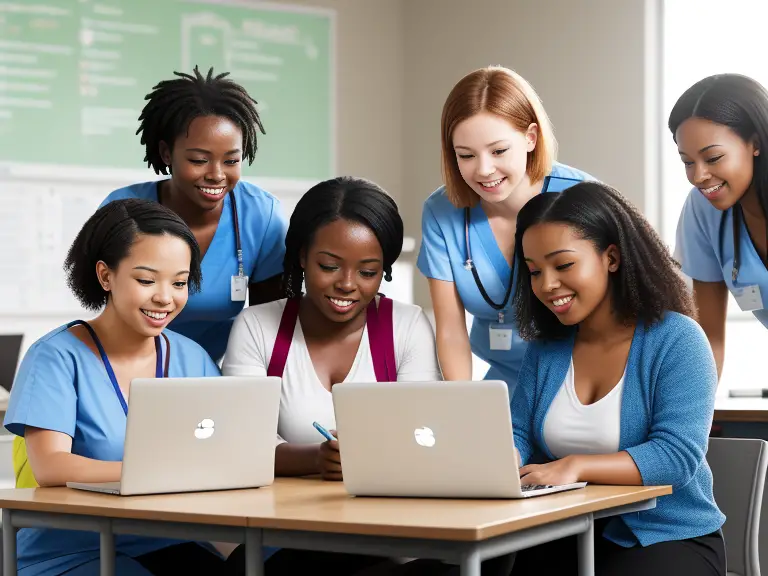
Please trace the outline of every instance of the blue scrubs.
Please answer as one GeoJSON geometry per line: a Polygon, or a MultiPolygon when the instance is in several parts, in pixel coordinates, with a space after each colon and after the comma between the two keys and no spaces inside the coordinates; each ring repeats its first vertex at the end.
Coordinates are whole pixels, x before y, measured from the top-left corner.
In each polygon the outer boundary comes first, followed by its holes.
{"type": "MultiPolygon", "coordinates": [[[[105,461],[122,461],[126,424],[126,417],[100,357],[62,325],[33,344],[25,355],[14,382],[4,425],[13,435],[24,436],[25,425],[60,432],[72,437],[72,453],[89,458],[105,461]]],[[[18,531],[18,568],[21,576],[52,576],[79,567],[73,574],[98,574],[99,534],[91,532],[25,528],[18,531]]],[[[169,376],[182,377],[220,376],[218,368],[200,346],[187,338],[166,329],[171,346],[169,376]]],[[[149,575],[141,566],[131,558],[180,542],[175,540],[125,535],[116,535],[116,546],[121,575],[149,575]]],[[[161,338],[165,358],[165,342],[161,338]]]]}
{"type": "MultiPolygon", "coordinates": [[[[202,283],[200,292],[191,295],[185,307],[169,326],[173,330],[198,342],[217,363],[223,357],[234,318],[244,308],[244,302],[231,300],[231,277],[238,272],[234,224],[232,217],[230,194],[235,194],[244,264],[244,274],[249,275],[249,284],[257,283],[282,273],[287,223],[279,202],[275,197],[254,185],[241,180],[224,200],[224,205],[218,227],[202,262],[202,283]]],[[[157,201],[157,182],[152,181],[133,185],[113,191],[104,201],[102,205],[115,200],[129,198],[139,198],[157,201]]]]}
{"type": "Polygon", "coordinates": [[[675,255],[681,264],[683,273],[695,280],[706,282],[725,282],[729,290],[736,296],[740,290],[753,286],[759,286],[762,303],[761,309],[753,310],[753,314],[764,326],[768,328],[768,272],[751,240],[743,217],[740,222],[739,242],[740,248],[740,264],[737,280],[733,282],[732,275],[734,256],[734,242],[733,233],[734,219],[733,208],[723,212],[715,208],[697,188],[693,188],[688,195],[679,219],[677,229],[675,255]]]}
{"type": "MultiPolygon", "coordinates": [[[[429,196],[424,205],[422,217],[422,242],[417,262],[418,269],[428,278],[454,282],[466,310],[474,317],[470,334],[470,341],[472,352],[491,366],[484,379],[502,380],[507,383],[511,399],[515,388],[526,347],[517,330],[513,330],[511,350],[490,350],[489,326],[498,321],[498,312],[485,302],[474,280],[472,273],[463,267],[467,259],[465,235],[464,209],[455,207],[448,199],[445,193],[445,187],[441,187],[429,196]]],[[[469,233],[472,259],[484,288],[492,301],[499,303],[503,301],[510,277],[510,268],[494,237],[487,217],[479,202],[471,210],[469,233]]],[[[560,192],[581,181],[595,179],[586,173],[562,164],[555,163],[542,191],[547,192],[560,192]]],[[[514,319],[513,293],[504,311],[505,321],[511,323],[514,319]]]]}

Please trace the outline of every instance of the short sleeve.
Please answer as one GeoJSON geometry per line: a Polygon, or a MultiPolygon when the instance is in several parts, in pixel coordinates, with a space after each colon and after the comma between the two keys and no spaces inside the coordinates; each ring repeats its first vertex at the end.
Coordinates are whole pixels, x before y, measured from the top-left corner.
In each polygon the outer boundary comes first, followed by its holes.
{"type": "Polygon", "coordinates": [[[208,353],[201,347],[201,353],[204,354],[204,363],[203,372],[204,376],[209,377],[214,377],[221,376],[221,372],[218,366],[212,359],[208,353]]]}
{"type": "Polygon", "coordinates": [[[266,280],[282,273],[285,250],[285,239],[287,231],[287,221],[283,213],[281,205],[278,200],[274,199],[272,208],[259,251],[259,256],[251,273],[249,283],[256,283],[266,280]]]}
{"type": "MultiPolygon", "coordinates": [[[[235,320],[230,336],[222,367],[222,375],[227,376],[243,376],[262,377],[266,376],[268,364],[264,334],[262,328],[253,312],[254,308],[245,308],[235,320]]],[[[276,445],[287,442],[278,434],[276,438],[276,445]]]]}
{"type": "MultiPolygon", "coordinates": [[[[708,224],[703,210],[709,206],[702,203],[707,201],[698,197],[699,192],[695,190],[688,195],[678,222],[676,237],[675,257],[680,261],[683,273],[695,280],[706,282],[715,282],[724,280],[721,265],[715,252],[716,243],[713,243],[713,236],[719,241],[719,227],[713,227],[712,223],[708,224]]],[[[721,218],[717,218],[718,225],[721,218]]]]}
{"type": "Polygon", "coordinates": [[[13,384],[8,407],[3,425],[13,434],[24,437],[25,427],[29,426],[62,433],[74,437],[76,427],[77,407],[77,396],[75,386],[75,370],[74,361],[48,342],[38,342],[25,355],[13,384]]]}
{"type": "Polygon", "coordinates": [[[423,311],[419,308],[417,313],[402,336],[396,333],[398,340],[395,345],[398,353],[397,381],[441,381],[442,377],[437,356],[435,337],[431,324],[423,311]]]}
{"type": "Polygon", "coordinates": [[[116,199],[116,192],[112,192],[101,202],[98,208],[101,208],[108,204],[116,199]]]}
{"type": "Polygon", "coordinates": [[[235,320],[230,334],[227,348],[222,365],[222,375],[227,376],[266,376],[268,365],[264,334],[252,308],[246,308],[235,320]]]}
{"type": "Polygon", "coordinates": [[[417,262],[418,269],[428,278],[447,281],[453,281],[454,279],[450,263],[447,244],[439,223],[430,206],[427,202],[423,207],[422,218],[422,240],[417,262]]]}

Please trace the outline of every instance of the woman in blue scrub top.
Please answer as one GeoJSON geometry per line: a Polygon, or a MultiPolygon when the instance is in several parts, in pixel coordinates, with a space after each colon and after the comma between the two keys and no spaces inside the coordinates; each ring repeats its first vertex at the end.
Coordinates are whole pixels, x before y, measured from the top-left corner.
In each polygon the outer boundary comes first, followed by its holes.
{"type": "MultiPolygon", "coordinates": [[[[189,295],[200,288],[200,251],[193,234],[177,214],[155,202],[134,199],[113,202],[97,211],[86,223],[71,246],[65,264],[70,288],[85,308],[102,311],[93,321],[73,321],[50,332],[33,344],[25,355],[15,379],[4,424],[10,432],[25,439],[29,460],[25,463],[41,486],[62,486],[69,482],[107,482],[120,480],[130,382],[137,377],[195,377],[220,375],[217,367],[205,351],[193,341],[165,328],[184,309],[189,295]]],[[[18,531],[18,570],[22,576],[91,576],[99,573],[99,535],[92,532],[25,528],[18,531]]],[[[122,575],[218,574],[226,569],[226,563],[208,544],[118,534],[116,538],[116,571],[122,575]]]]}
{"type": "Polygon", "coordinates": [[[694,187],[689,193],[678,223],[676,249],[684,273],[692,278],[694,297],[699,313],[699,321],[707,336],[715,356],[719,377],[723,367],[726,317],[729,290],[743,311],[751,311],[764,326],[768,327],[768,244],[766,218],[768,207],[768,163],[761,151],[768,140],[768,91],[753,79],[738,74],[722,74],[706,78],[693,85],[679,98],[670,115],[668,125],[676,143],[689,181],[694,187]]]}
{"type": "Polygon", "coordinates": [[[175,73],[180,78],[160,82],[146,98],[147,102],[140,117],[141,142],[146,148],[145,162],[158,174],[171,175],[169,179],[135,184],[112,192],[103,203],[123,198],[142,198],[158,201],[180,215],[195,235],[201,250],[203,279],[200,292],[191,297],[184,311],[173,323],[172,329],[198,342],[217,363],[224,354],[234,317],[243,309],[247,290],[250,304],[268,302],[283,297],[280,285],[287,222],[275,197],[254,185],[240,180],[242,160],[253,162],[257,148],[257,130],[264,132],[254,101],[241,86],[225,78],[227,73],[214,76],[212,68],[204,77],[195,67],[194,75],[175,73]]]}
{"type": "Polygon", "coordinates": [[[442,113],[442,160],[445,183],[425,201],[422,218],[422,244],[416,265],[428,279],[436,320],[436,336],[440,365],[446,380],[468,380],[472,378],[472,352],[491,366],[485,378],[505,380],[513,394],[526,345],[519,337],[511,302],[514,271],[514,238],[517,213],[530,198],[542,192],[558,192],[591,177],[583,172],[555,162],[556,142],[548,117],[536,93],[526,80],[509,69],[489,67],[472,72],[459,81],[447,98],[442,113]],[[467,335],[465,311],[474,316],[471,334],[467,335]]]}

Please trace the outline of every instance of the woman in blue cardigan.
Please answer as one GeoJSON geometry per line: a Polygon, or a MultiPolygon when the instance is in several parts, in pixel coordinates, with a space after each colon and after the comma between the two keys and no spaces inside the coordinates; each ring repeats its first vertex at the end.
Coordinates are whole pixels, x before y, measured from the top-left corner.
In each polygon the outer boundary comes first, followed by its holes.
{"type": "MultiPolygon", "coordinates": [[[[725,552],[721,529],[724,519],[714,500],[711,472],[706,457],[717,379],[715,361],[704,333],[695,321],[692,300],[669,251],[641,214],[618,192],[600,183],[582,182],[558,194],[542,194],[530,200],[518,215],[515,246],[518,261],[526,261],[517,279],[515,306],[521,335],[530,342],[512,404],[515,443],[521,462],[522,482],[533,484],[562,484],[580,481],[617,485],[672,485],[674,494],[660,498],[655,509],[598,522],[595,555],[597,575],[649,575],[726,576],[725,552]]],[[[575,538],[570,538],[519,552],[512,574],[539,573],[544,566],[550,574],[577,574],[575,538]]]]}

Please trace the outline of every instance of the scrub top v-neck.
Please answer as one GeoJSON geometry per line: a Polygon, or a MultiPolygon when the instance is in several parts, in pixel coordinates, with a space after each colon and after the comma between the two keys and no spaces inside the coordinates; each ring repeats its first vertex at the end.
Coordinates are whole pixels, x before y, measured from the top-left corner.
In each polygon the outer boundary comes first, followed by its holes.
{"type": "MultiPolygon", "coordinates": [[[[446,196],[445,187],[440,187],[425,201],[422,216],[422,242],[417,262],[418,269],[428,278],[454,282],[465,309],[474,317],[470,334],[470,343],[473,354],[491,366],[484,379],[502,380],[507,383],[511,398],[517,383],[517,378],[527,345],[520,337],[516,325],[513,305],[514,291],[503,310],[499,311],[486,302],[481,293],[471,271],[466,268],[467,254],[464,209],[455,207],[446,196]],[[490,327],[499,322],[499,312],[503,314],[505,322],[512,325],[510,346],[508,350],[491,349],[490,327]]],[[[472,254],[472,263],[489,298],[496,303],[503,303],[510,279],[512,270],[495,238],[486,214],[478,202],[471,210],[468,231],[472,254]]],[[[542,193],[560,192],[579,182],[596,179],[584,172],[556,162],[547,178],[542,193]]]]}

